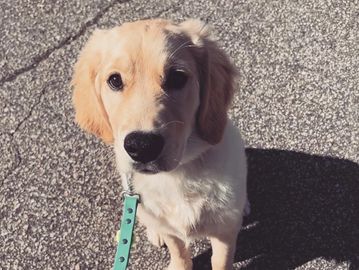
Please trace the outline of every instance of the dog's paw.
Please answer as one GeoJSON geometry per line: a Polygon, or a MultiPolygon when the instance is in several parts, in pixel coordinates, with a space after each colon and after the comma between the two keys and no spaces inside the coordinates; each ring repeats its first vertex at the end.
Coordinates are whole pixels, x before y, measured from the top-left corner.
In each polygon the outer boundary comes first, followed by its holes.
{"type": "Polygon", "coordinates": [[[154,245],[158,247],[163,247],[165,243],[163,238],[160,234],[153,230],[147,229],[147,237],[150,242],[154,245]]]}

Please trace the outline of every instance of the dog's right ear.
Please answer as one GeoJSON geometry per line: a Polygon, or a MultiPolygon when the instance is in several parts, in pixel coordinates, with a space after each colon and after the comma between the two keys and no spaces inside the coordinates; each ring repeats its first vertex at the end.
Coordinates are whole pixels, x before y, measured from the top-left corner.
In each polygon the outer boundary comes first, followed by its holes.
{"type": "Polygon", "coordinates": [[[99,87],[96,87],[96,79],[101,62],[101,46],[106,30],[96,30],[92,35],[82,50],[75,66],[71,84],[73,88],[73,102],[76,113],[76,122],[85,130],[96,135],[101,138],[106,142],[109,143],[113,142],[113,134],[101,97],[99,87]]]}
{"type": "Polygon", "coordinates": [[[187,20],[179,25],[191,39],[195,47],[191,50],[196,61],[199,70],[200,96],[200,103],[197,115],[197,127],[200,137],[204,140],[213,145],[219,143],[222,139],[227,122],[227,111],[230,105],[234,92],[234,78],[236,75],[236,69],[224,51],[219,47],[217,43],[210,38],[211,34],[209,27],[204,23],[198,20],[187,20]]]}

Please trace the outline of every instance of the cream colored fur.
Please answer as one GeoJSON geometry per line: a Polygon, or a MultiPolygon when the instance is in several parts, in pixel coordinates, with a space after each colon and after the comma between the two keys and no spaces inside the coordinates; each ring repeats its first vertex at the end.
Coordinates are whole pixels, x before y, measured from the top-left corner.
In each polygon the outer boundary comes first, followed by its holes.
{"type": "MultiPolygon", "coordinates": [[[[127,24],[108,30],[96,31],[83,50],[76,65],[72,83],[74,88],[74,103],[76,111],[76,118],[81,127],[108,142],[113,143],[118,167],[121,174],[133,174],[134,189],[141,197],[138,213],[139,220],[147,229],[149,240],[156,245],[167,244],[171,255],[170,270],[192,270],[191,256],[187,246],[193,238],[209,237],[213,249],[212,264],[213,270],[228,270],[232,267],[237,235],[241,227],[243,214],[247,198],[246,186],[247,170],[243,141],[238,130],[227,117],[227,112],[233,93],[234,68],[224,53],[210,38],[209,28],[197,20],[189,20],[180,24],[162,20],[146,20],[127,24]],[[140,173],[134,170],[132,160],[123,147],[126,135],[136,130],[160,132],[165,138],[166,143],[158,162],[162,162],[164,170],[154,175],[140,173]],[[167,93],[162,89],[161,81],[165,75],[167,66],[175,62],[188,72],[189,78],[183,90],[167,93]],[[123,91],[113,92],[106,83],[108,76],[114,72],[120,73],[124,82],[123,91]]],[[[125,180],[122,187],[128,188],[125,180]]]]}

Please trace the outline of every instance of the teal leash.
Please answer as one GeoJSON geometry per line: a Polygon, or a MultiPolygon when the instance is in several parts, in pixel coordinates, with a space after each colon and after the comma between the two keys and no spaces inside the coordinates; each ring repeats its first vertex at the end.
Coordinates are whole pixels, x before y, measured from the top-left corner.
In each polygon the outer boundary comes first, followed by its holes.
{"type": "Polygon", "coordinates": [[[126,270],[129,262],[130,255],[130,251],[133,239],[133,234],[136,217],[136,213],[139,200],[139,195],[132,192],[132,187],[130,182],[131,178],[126,177],[128,188],[128,190],[124,191],[122,194],[124,201],[121,223],[120,222],[119,235],[117,249],[114,262],[113,270],[126,270]]]}

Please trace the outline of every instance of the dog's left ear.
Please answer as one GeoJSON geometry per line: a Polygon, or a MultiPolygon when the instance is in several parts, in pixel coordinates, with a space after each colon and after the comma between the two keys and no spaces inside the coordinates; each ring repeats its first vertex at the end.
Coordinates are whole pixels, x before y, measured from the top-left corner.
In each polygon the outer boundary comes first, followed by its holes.
{"type": "Polygon", "coordinates": [[[82,50],[74,68],[74,72],[71,83],[73,88],[73,101],[76,113],[76,122],[85,130],[101,138],[107,143],[113,143],[113,134],[99,91],[99,87],[96,87],[96,79],[101,62],[101,56],[104,39],[107,30],[96,30],[92,35],[82,50]]]}
{"type": "Polygon", "coordinates": [[[236,70],[224,51],[209,37],[210,35],[209,27],[199,20],[189,20],[180,24],[185,33],[189,36],[196,47],[193,51],[194,56],[196,60],[200,77],[200,105],[197,114],[197,126],[200,137],[209,143],[214,145],[221,141],[226,126],[227,118],[227,111],[230,105],[234,91],[234,78],[236,74],[236,70]]]}

